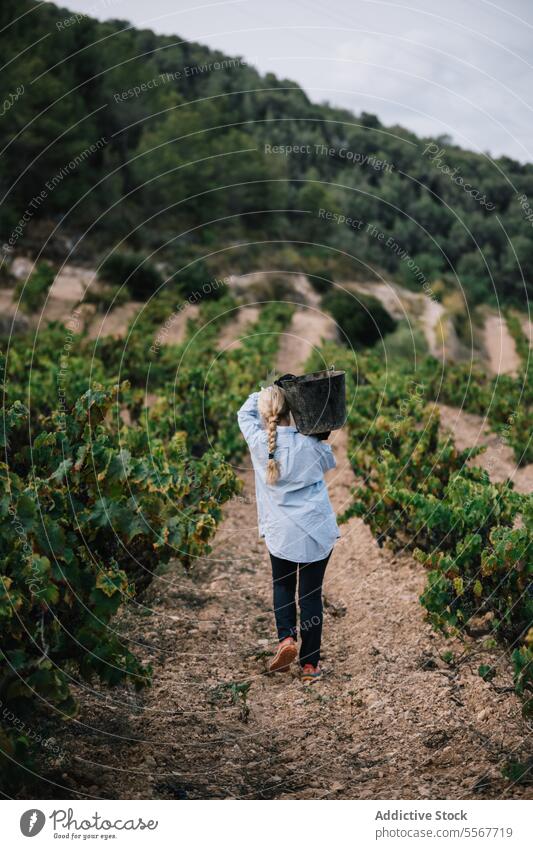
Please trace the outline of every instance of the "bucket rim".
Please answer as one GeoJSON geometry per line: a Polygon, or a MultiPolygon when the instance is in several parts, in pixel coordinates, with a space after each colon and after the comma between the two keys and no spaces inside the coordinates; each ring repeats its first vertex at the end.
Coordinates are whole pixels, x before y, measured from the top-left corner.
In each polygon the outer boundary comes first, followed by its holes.
{"type": "Polygon", "coordinates": [[[323,379],[330,379],[342,376],[347,373],[343,370],[330,370],[326,369],[324,370],[316,371],[302,375],[280,380],[280,385],[287,384],[305,383],[323,379]]]}

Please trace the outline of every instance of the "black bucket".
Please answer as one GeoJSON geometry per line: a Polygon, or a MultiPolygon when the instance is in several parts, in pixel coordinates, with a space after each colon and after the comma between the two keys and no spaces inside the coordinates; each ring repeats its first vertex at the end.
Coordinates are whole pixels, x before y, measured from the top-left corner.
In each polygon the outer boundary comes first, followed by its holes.
{"type": "Polygon", "coordinates": [[[345,423],[346,413],[345,371],[325,370],[291,378],[280,380],[280,386],[285,392],[290,409],[299,432],[305,435],[317,434],[341,428],[345,423]]]}

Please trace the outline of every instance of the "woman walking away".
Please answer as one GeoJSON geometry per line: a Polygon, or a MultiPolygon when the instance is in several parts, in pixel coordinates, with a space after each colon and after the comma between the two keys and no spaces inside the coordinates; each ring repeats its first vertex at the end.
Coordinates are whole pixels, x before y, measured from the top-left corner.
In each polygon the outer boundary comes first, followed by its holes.
{"type": "Polygon", "coordinates": [[[271,672],[287,670],[298,653],[295,597],[298,578],[298,593],[301,643],[299,656],[303,683],[314,683],[321,675],[319,664],[323,616],[322,585],[325,571],[335,541],[340,536],[324,479],[324,472],[336,466],[331,447],[323,442],[329,434],[322,434],[318,437],[301,435],[290,423],[290,413],[285,394],[280,386],[274,385],[251,394],[238,413],[239,426],[249,446],[255,474],[259,532],[266,542],[272,566],[274,610],[279,642],[277,652],[269,667],[271,672]]]}

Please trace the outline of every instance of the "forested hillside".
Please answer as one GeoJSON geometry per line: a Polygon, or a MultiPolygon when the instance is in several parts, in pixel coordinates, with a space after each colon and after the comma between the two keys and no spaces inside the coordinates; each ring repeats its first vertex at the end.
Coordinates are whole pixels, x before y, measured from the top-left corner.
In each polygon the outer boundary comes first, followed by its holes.
{"type": "Polygon", "coordinates": [[[448,287],[463,286],[472,305],[497,298],[524,304],[533,278],[533,248],[528,197],[533,197],[533,167],[503,157],[497,160],[460,149],[446,139],[422,139],[400,127],[382,127],[378,117],[311,103],[298,84],[269,75],[261,76],[245,62],[171,36],[132,29],[126,21],[100,22],[48,4],[5,0],[0,9],[4,94],[1,146],[1,235],[5,250],[37,252],[53,231],[43,250],[54,258],[70,249],[80,261],[104,253],[125,239],[130,247],[149,249],[179,270],[201,254],[220,251],[212,267],[218,272],[268,257],[273,268],[279,258],[283,268],[342,278],[345,267],[369,279],[377,268],[411,286],[443,279],[448,287]]]}

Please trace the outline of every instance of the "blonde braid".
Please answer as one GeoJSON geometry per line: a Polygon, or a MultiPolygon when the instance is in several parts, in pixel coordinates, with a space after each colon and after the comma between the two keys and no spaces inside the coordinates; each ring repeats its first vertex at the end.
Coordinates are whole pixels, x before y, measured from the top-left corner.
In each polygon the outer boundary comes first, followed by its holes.
{"type": "Polygon", "coordinates": [[[277,416],[271,415],[268,420],[268,424],[267,431],[269,458],[267,462],[266,473],[266,482],[271,485],[275,484],[279,478],[279,464],[274,458],[274,453],[276,448],[277,434],[277,416]]]}
{"type": "Polygon", "coordinates": [[[277,440],[277,424],[280,417],[289,415],[289,409],[285,394],[279,386],[274,385],[263,390],[259,393],[258,408],[265,425],[267,433],[268,457],[266,469],[266,480],[267,484],[272,485],[278,481],[280,474],[279,464],[274,458],[277,440]]]}

